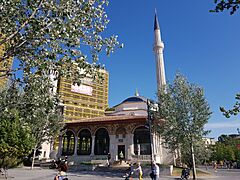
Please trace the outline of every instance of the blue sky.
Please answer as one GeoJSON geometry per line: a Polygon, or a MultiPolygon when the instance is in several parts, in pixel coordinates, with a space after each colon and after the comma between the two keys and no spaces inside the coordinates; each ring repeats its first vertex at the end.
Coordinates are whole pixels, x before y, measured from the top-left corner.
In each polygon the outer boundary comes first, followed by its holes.
{"type": "Polygon", "coordinates": [[[117,51],[108,58],[101,59],[101,63],[105,64],[110,75],[109,104],[111,106],[116,105],[126,98],[133,95],[137,88],[140,95],[154,99],[156,98],[156,88],[155,61],[153,51],[153,31],[154,9],[157,9],[162,38],[165,45],[164,56],[165,66],[167,81],[171,83],[177,71],[186,76],[190,82],[194,83],[204,88],[206,97],[211,107],[213,113],[206,128],[212,130],[211,137],[217,137],[223,133],[237,133],[236,129],[240,126],[240,120],[239,116],[227,119],[223,116],[219,110],[219,106],[230,108],[235,102],[234,98],[236,93],[240,92],[240,80],[239,75],[240,59],[240,17],[239,12],[231,17],[228,13],[209,13],[209,10],[214,7],[213,0],[183,0],[179,1],[159,0],[111,0],[107,10],[110,21],[107,30],[107,34],[117,34],[120,41],[124,43],[124,48],[117,51]]]}

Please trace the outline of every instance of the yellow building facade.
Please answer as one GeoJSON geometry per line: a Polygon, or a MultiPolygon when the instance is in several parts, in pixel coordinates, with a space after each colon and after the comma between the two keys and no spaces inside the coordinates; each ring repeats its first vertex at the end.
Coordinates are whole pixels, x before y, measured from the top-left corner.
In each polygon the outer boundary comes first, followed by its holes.
{"type": "MultiPolygon", "coordinates": [[[[11,58],[8,59],[3,61],[0,60],[0,88],[6,86],[6,84],[8,80],[8,76],[5,76],[5,72],[6,74],[5,70],[10,69],[12,66],[13,59],[11,58]]],[[[0,45],[0,57],[3,57],[4,55],[4,45],[0,45]]]]}
{"type": "Polygon", "coordinates": [[[60,78],[58,85],[58,92],[60,96],[60,99],[64,108],[63,109],[63,116],[65,121],[75,121],[84,118],[90,118],[95,117],[104,116],[105,109],[108,107],[108,93],[109,79],[109,75],[107,71],[101,69],[100,72],[102,78],[100,78],[93,80],[87,77],[82,80],[80,85],[74,84],[69,80],[65,78],[60,78]]]}

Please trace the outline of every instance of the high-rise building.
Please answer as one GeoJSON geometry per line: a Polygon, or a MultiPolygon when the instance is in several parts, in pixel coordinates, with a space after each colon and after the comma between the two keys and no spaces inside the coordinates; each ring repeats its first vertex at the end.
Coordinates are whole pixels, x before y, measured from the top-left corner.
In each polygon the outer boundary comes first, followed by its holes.
{"type": "Polygon", "coordinates": [[[65,78],[60,78],[58,85],[58,92],[60,96],[61,101],[63,105],[63,115],[65,121],[71,121],[78,120],[84,118],[90,118],[95,117],[104,116],[105,109],[108,107],[108,87],[109,75],[106,70],[101,69],[100,72],[102,78],[98,78],[95,80],[89,77],[87,77],[82,80],[80,85],[74,84],[69,80],[65,78]]]}

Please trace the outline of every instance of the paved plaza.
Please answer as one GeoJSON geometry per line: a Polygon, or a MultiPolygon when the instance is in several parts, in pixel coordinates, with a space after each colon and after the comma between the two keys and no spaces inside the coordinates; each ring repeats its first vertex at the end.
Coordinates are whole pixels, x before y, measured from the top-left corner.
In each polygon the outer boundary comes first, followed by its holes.
{"type": "MultiPolygon", "coordinates": [[[[9,169],[8,171],[8,175],[9,179],[22,180],[53,180],[57,172],[56,170],[49,169],[35,168],[34,170],[30,170],[30,168],[17,168],[13,169],[9,169]]],[[[109,179],[114,180],[124,180],[124,179],[121,174],[115,174],[108,172],[96,172],[92,171],[94,172],[74,172],[68,173],[69,180],[105,180],[109,179]]],[[[210,169],[209,168],[210,173],[212,171],[213,175],[211,176],[199,177],[198,180],[206,180],[210,179],[215,180],[239,180],[240,178],[240,170],[229,170],[223,169],[218,170],[218,172],[214,172],[210,169]]],[[[161,176],[160,180],[179,180],[179,177],[173,177],[161,176]]],[[[147,178],[143,178],[143,180],[150,180],[150,178],[146,177],[147,178]]],[[[137,180],[137,178],[134,178],[134,180],[137,180]]]]}

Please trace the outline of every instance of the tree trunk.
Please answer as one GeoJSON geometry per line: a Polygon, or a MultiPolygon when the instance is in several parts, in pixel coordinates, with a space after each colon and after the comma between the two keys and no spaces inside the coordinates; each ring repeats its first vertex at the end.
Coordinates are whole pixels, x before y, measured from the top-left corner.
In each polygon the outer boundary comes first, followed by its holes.
{"type": "Polygon", "coordinates": [[[197,179],[196,178],[196,172],[195,163],[195,159],[194,152],[193,145],[191,142],[191,150],[192,164],[193,178],[193,180],[197,179]]]}
{"type": "Polygon", "coordinates": [[[33,153],[33,156],[31,168],[32,170],[34,166],[35,157],[37,148],[36,147],[35,145],[33,153]]]}

